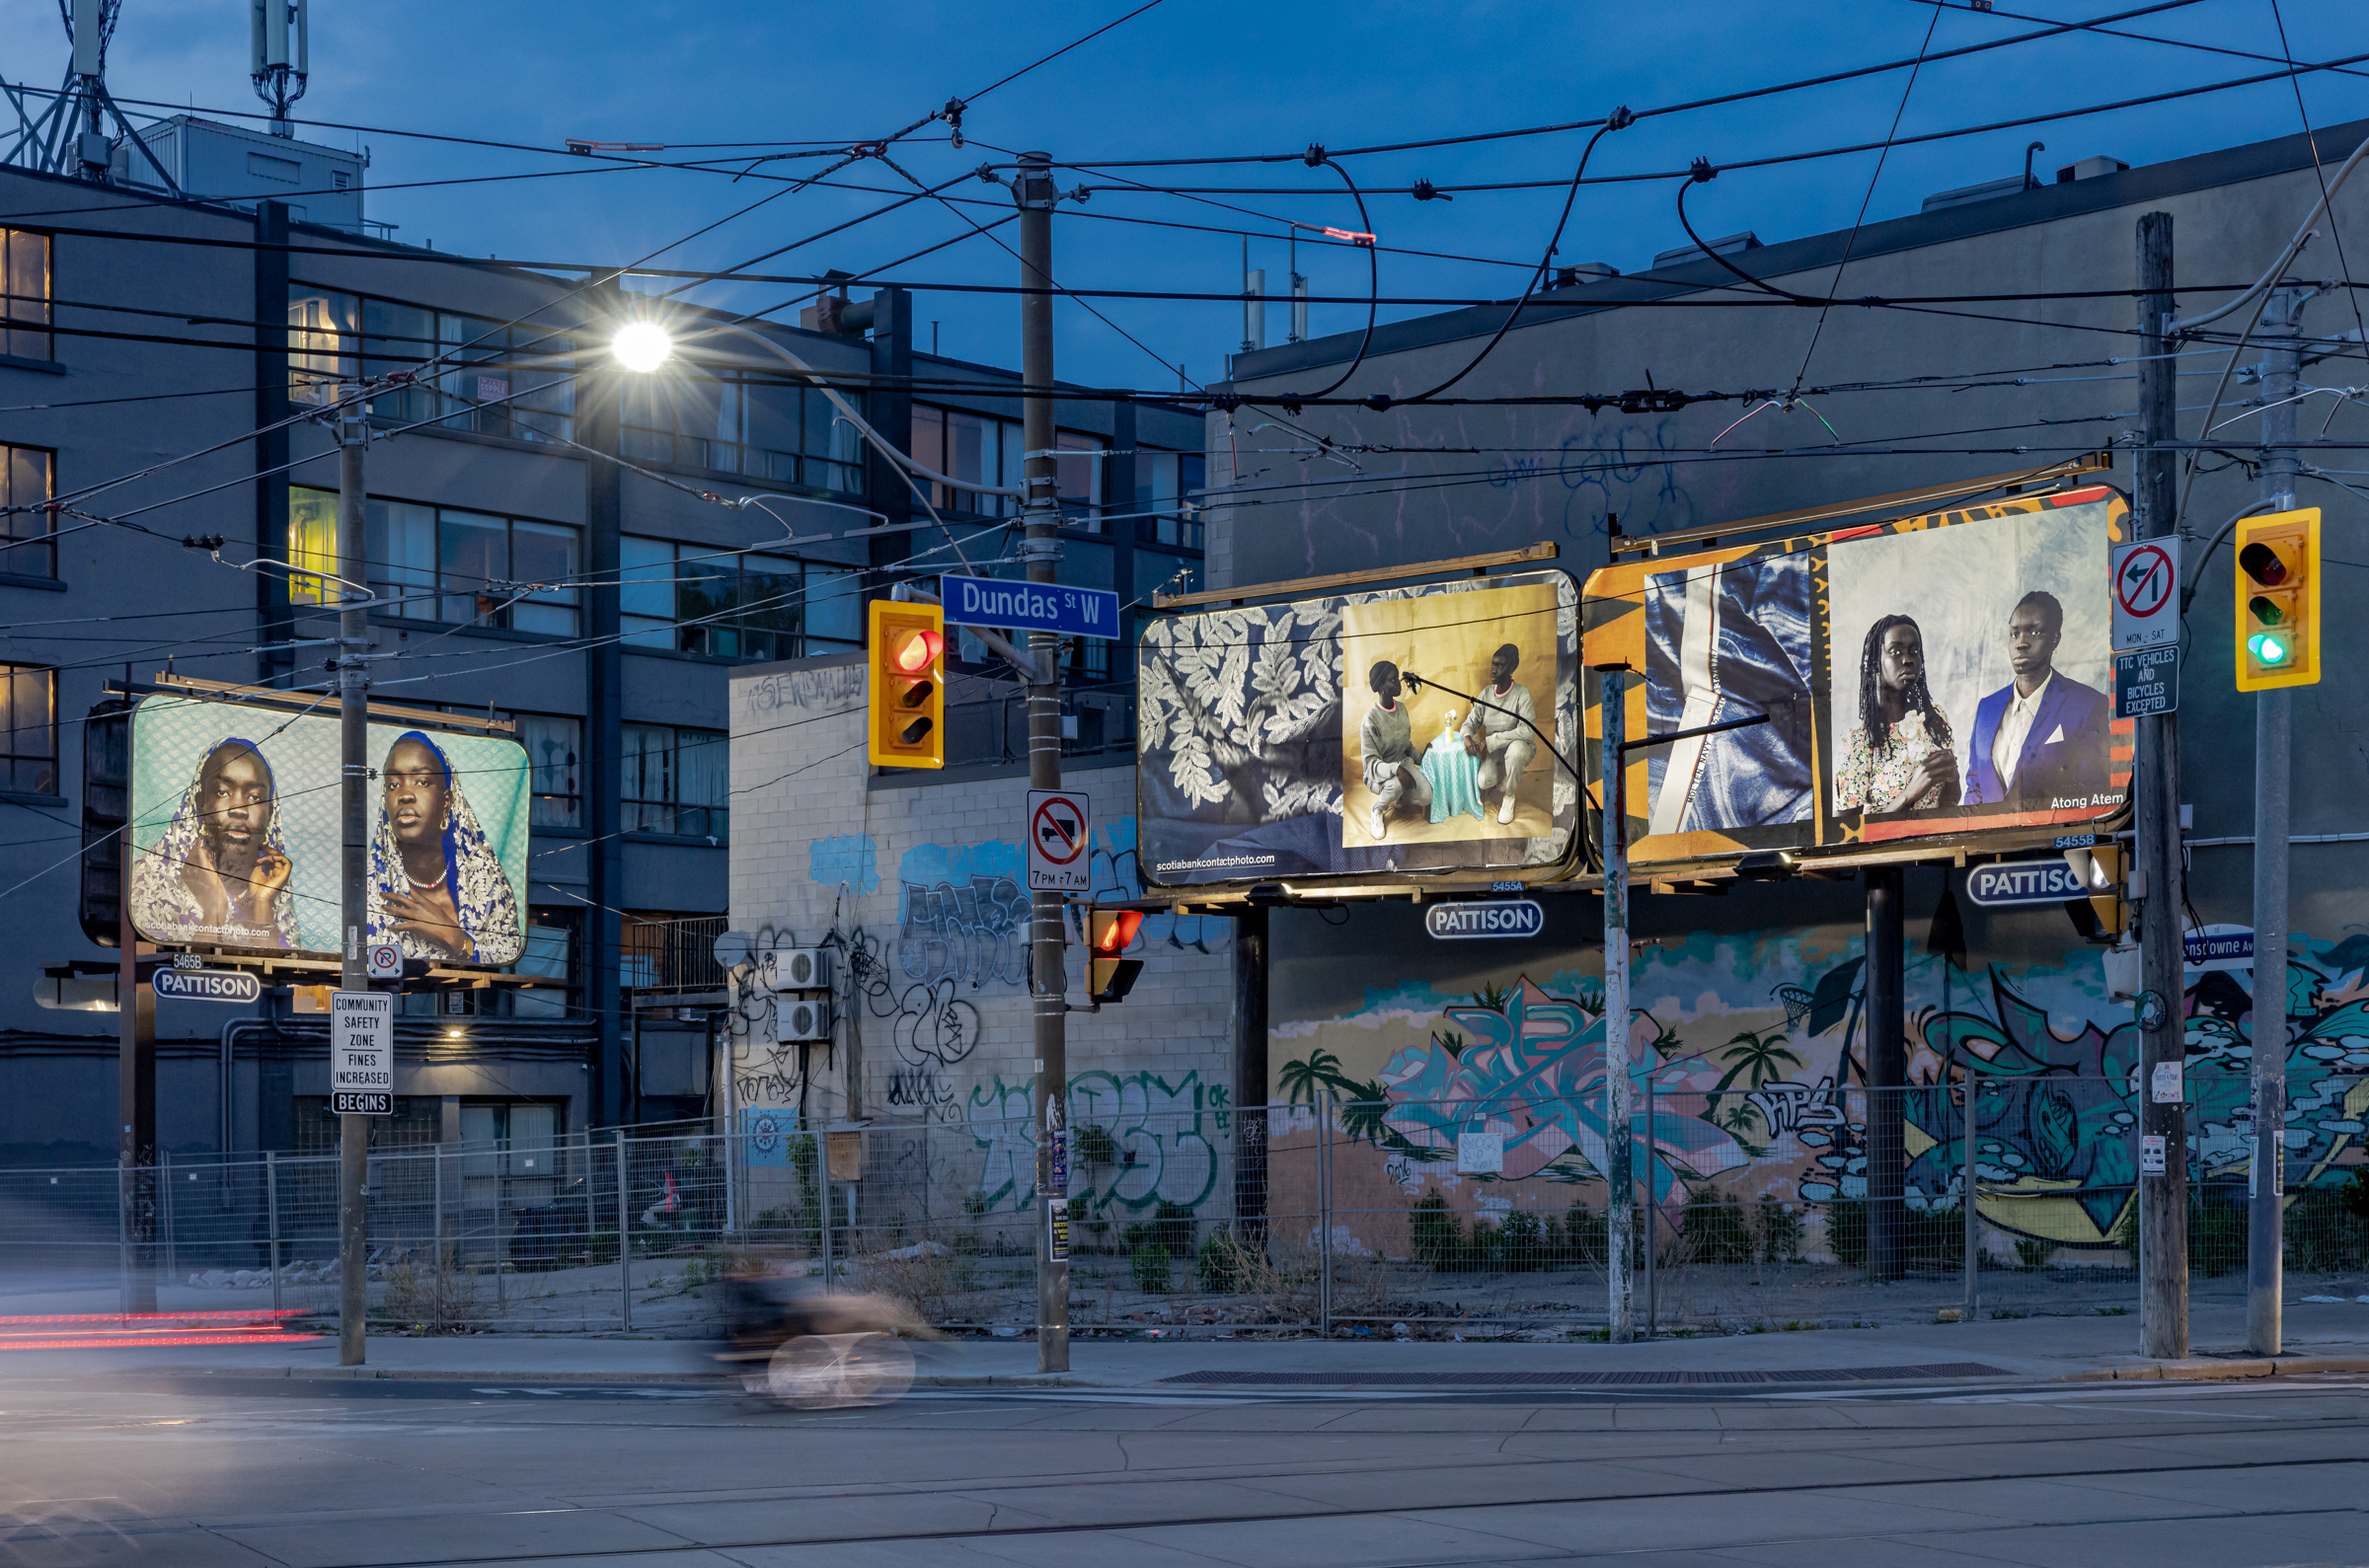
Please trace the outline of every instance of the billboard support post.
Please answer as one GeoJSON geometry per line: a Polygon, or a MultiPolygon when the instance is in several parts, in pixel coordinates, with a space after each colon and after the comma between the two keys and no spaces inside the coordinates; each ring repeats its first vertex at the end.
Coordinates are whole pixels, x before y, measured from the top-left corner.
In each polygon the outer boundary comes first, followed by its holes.
{"type": "MultiPolygon", "coordinates": [[[[369,831],[367,804],[367,716],[363,655],[367,635],[365,513],[368,405],[361,385],[342,386],[335,431],[341,455],[337,528],[341,606],[337,663],[340,695],[343,844],[341,917],[341,990],[367,991],[363,945],[369,831]]],[[[340,1117],[340,1365],[364,1364],[368,1283],[366,1179],[369,1118],[348,1112],[340,1117]]]]}
{"type": "MultiPolygon", "coordinates": [[[[2252,1077],[2254,1141],[2248,1265],[2248,1341],[2251,1354],[2270,1356],[2282,1353],[2283,1153],[2290,832],[2291,690],[2274,688],[2256,691],[2255,818],[2254,875],[2254,939],[2252,1077]]],[[[2310,290],[2284,285],[2273,290],[2260,322],[2263,351],[2260,496],[2267,510],[2292,510],[2300,458],[2295,447],[2300,317],[2310,290]]]]}
{"type": "Polygon", "coordinates": [[[1625,782],[1625,665],[1602,668],[1601,844],[1603,859],[1605,1129],[1607,1153],[1607,1253],[1609,1339],[1619,1344],[1634,1338],[1632,1269],[1634,1211],[1632,1144],[1633,1091],[1629,1047],[1629,1005],[1630,956],[1625,782]]]}
{"type": "MultiPolygon", "coordinates": [[[[2141,1166],[2140,1189],[2141,1354],[2162,1360],[2187,1357],[2187,1166],[2184,1104],[2157,1102],[2152,1089],[2160,1066],[2184,1060],[2182,918],[2185,905],[2178,805],[2180,796],[2178,717],[2176,710],[2135,719],[2133,797],[2142,992],[2167,1005],[2140,1010],[2142,1094],[2138,1136],[2164,1138],[2166,1157],[2160,1173],[2141,1166]]],[[[2142,443],[2134,456],[2134,539],[2172,538],[2177,508],[2177,365],[2164,335],[2176,304],[2172,298],[2174,215],[2161,211],[2142,214],[2137,227],[2139,297],[2138,324],[2142,443]]]]}
{"type": "Polygon", "coordinates": [[[1870,1276],[1879,1280],[1897,1280],[1905,1270],[1905,1120],[1904,868],[1891,865],[1870,867],[1866,873],[1866,946],[1864,974],[1868,1102],[1866,1124],[1866,1260],[1870,1276]]]}

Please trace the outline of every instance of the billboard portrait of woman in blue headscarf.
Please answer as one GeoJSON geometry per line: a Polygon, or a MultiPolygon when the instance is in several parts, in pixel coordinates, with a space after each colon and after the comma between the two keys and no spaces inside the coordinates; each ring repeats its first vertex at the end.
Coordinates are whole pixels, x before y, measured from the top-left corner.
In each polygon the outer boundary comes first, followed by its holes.
{"type": "Polygon", "coordinates": [[[372,840],[367,899],[368,940],[399,943],[405,955],[442,963],[505,965],[516,961],[524,944],[522,913],[512,884],[441,748],[420,730],[400,734],[384,756],[380,818],[372,840]]]}

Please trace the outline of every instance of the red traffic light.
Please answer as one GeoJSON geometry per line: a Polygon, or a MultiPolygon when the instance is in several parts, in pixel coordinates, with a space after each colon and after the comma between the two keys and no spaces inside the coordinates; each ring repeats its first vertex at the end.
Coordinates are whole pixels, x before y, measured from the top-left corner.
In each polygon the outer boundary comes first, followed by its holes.
{"type": "Polygon", "coordinates": [[[1091,915],[1089,936],[1092,951],[1099,956],[1113,956],[1123,952],[1133,941],[1144,917],[1141,911],[1096,911],[1091,915]]]}
{"type": "Polygon", "coordinates": [[[945,639],[942,635],[924,630],[914,629],[901,634],[900,639],[891,654],[891,662],[900,672],[915,674],[928,670],[937,660],[943,648],[945,639]]]}

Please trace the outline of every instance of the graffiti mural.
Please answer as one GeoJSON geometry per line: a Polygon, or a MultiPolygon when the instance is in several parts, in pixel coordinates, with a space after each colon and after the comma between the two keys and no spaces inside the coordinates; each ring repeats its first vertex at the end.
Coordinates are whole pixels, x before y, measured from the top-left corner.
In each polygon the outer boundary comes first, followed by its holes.
{"type": "MultiPolygon", "coordinates": [[[[1656,1198],[1680,1208],[1695,1190],[1776,1202],[1811,1217],[1867,1195],[1864,991],[1856,932],[1696,935],[1641,956],[1633,975],[1634,1139],[1658,1151],[1656,1198]]],[[[2138,1033],[2127,1004],[2108,1001],[2097,954],[2077,951],[2062,968],[1960,967],[1911,948],[1907,1088],[1903,1092],[1909,1206],[1953,1208],[1961,1198],[1970,1118],[1983,1218],[2007,1232],[2079,1248],[2117,1248],[2136,1179],[2138,1033]]],[[[1373,995],[1357,1015],[1276,1030],[1274,1099],[1297,1106],[1331,1096],[1343,1134],[1366,1147],[1408,1196],[1464,1183],[1599,1182],[1606,1161],[1600,979],[1575,970],[1500,990],[1442,999],[1420,985],[1373,995]],[[1453,1169],[1459,1133],[1497,1132],[1505,1151],[1502,1174],[1460,1179],[1453,1169]]],[[[2282,1134],[2292,1191],[2343,1182],[2364,1165],[2369,1106],[2369,936],[2331,945],[2299,938],[2282,993],[2289,1094],[2282,1134]]],[[[2193,973],[2184,995],[2191,1179],[2243,1195],[2250,1139],[2254,1008],[2243,974],[2193,973]]]]}
{"type": "MultiPolygon", "coordinates": [[[[1204,1084],[1196,1069],[1173,1082],[1151,1071],[1122,1075],[1100,1071],[1078,1074],[1069,1081],[1071,1194],[1072,1214],[1139,1213],[1165,1203],[1195,1209],[1216,1194],[1221,1164],[1220,1147],[1231,1135],[1231,1107],[1225,1086],[1204,1084]]],[[[985,1156],[979,1193],[989,1208],[1024,1212],[1035,1199],[1034,1078],[1009,1081],[999,1076],[971,1090],[964,1111],[976,1148],[985,1156]]]]}

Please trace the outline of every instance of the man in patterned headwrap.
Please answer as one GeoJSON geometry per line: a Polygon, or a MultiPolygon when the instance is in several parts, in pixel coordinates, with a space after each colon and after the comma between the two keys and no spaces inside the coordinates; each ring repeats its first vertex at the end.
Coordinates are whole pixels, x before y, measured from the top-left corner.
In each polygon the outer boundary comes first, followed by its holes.
{"type": "Polygon", "coordinates": [[[214,745],[201,762],[163,836],[135,859],[132,881],[133,924],[150,940],[287,950],[298,945],[292,899],[286,888],[293,866],[284,842],[272,771],[253,743],[233,737],[214,745]]]}
{"type": "Polygon", "coordinates": [[[372,845],[368,899],[369,940],[398,943],[407,957],[497,966],[513,962],[523,949],[523,932],[515,892],[440,748],[419,731],[408,731],[391,746],[383,766],[382,811],[372,845]]]}

